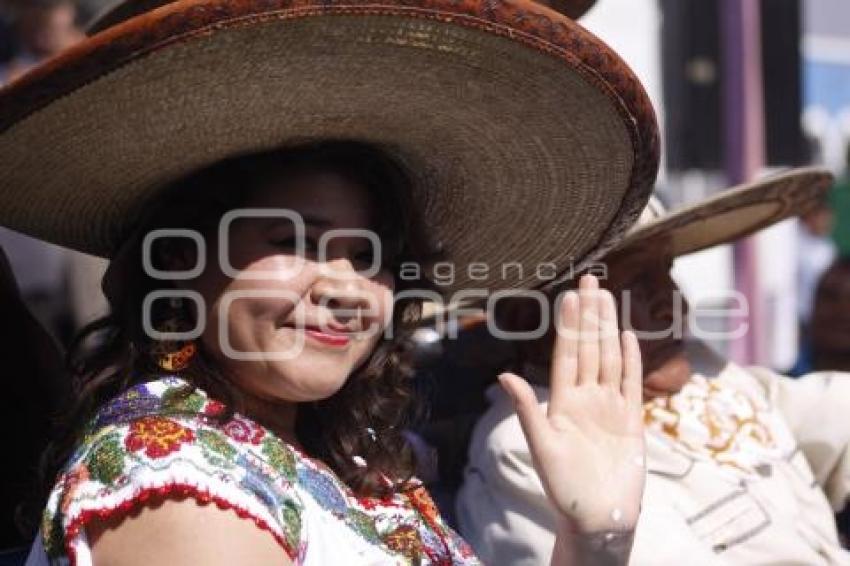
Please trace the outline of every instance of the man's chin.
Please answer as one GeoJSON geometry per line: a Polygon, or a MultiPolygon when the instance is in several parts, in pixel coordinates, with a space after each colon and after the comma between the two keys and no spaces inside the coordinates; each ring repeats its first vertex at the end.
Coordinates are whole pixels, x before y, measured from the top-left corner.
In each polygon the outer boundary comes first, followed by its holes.
{"type": "Polygon", "coordinates": [[[691,366],[683,351],[682,351],[668,358],[656,368],[648,371],[644,377],[644,389],[646,396],[653,397],[675,394],[689,381],[692,371],[691,366]]]}

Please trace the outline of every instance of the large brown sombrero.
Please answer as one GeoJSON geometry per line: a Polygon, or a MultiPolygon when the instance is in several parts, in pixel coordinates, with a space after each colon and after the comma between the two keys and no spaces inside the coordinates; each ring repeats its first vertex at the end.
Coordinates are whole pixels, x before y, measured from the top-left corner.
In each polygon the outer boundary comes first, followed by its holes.
{"type": "Polygon", "coordinates": [[[671,213],[666,213],[654,198],[650,201],[640,220],[619,245],[617,251],[650,245],[659,238],[667,240],[673,257],[682,256],[742,238],[791,217],[803,215],[823,201],[834,180],[832,175],[825,169],[814,167],[792,169],[786,172],[725,190],[709,198],[671,213]]]}
{"type": "MultiPolygon", "coordinates": [[[[116,2],[97,18],[87,31],[88,35],[92,35],[134,16],[177,0],[126,0],[122,2],[116,2]]],[[[547,6],[574,20],[581,18],[596,4],[598,0],[536,0],[538,4],[547,6]]]]}
{"type": "Polygon", "coordinates": [[[488,289],[539,285],[533,267],[546,262],[563,271],[594,259],[613,246],[636,219],[651,192],[658,165],[658,135],[654,115],[645,91],[623,61],[604,43],[565,16],[528,0],[164,0],[125,2],[94,27],[90,38],[0,90],[0,224],[42,239],[108,258],[132,230],[139,211],[165,184],[225,157],[323,139],[359,140],[379,145],[407,167],[414,181],[414,201],[425,216],[430,233],[457,269],[449,290],[472,286],[488,289]],[[473,262],[490,266],[469,278],[473,262]],[[526,269],[501,269],[520,262],[526,269]]]}

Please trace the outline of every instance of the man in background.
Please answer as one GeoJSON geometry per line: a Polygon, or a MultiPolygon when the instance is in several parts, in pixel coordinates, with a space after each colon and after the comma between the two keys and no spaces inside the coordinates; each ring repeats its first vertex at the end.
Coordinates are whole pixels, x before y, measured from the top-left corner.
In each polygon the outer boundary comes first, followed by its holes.
{"type": "MultiPolygon", "coordinates": [[[[742,187],[680,212],[651,219],[659,208],[649,207],[643,224],[603,260],[608,271],[603,283],[622,305],[622,326],[637,331],[644,363],[646,458],[634,464],[646,467],[647,481],[630,564],[637,566],[677,566],[685,562],[702,566],[729,566],[738,564],[832,566],[850,565],[850,553],[842,548],[833,514],[846,506],[850,489],[850,375],[834,373],[814,374],[795,381],[764,368],[743,368],[717,354],[683,325],[689,308],[669,273],[674,257],[730,241],[812,206],[828,189],[829,177],[810,173],[792,174],[749,187],[742,187]],[[762,211],[785,210],[772,216],[762,211]]],[[[509,399],[492,386],[487,392],[491,404],[474,429],[464,485],[458,496],[459,528],[485,562],[530,566],[548,564],[556,519],[547,502],[509,399]]],[[[547,400],[548,351],[544,340],[520,342],[519,374],[531,381],[540,400],[547,400]]],[[[511,330],[533,329],[538,302],[516,300],[511,330]]]]}
{"type": "Polygon", "coordinates": [[[0,68],[0,84],[13,80],[41,61],[55,55],[71,46],[82,38],[82,32],[78,26],[78,12],[76,3],[72,0],[6,0],[7,10],[11,15],[15,44],[15,54],[10,61],[0,68]]]}

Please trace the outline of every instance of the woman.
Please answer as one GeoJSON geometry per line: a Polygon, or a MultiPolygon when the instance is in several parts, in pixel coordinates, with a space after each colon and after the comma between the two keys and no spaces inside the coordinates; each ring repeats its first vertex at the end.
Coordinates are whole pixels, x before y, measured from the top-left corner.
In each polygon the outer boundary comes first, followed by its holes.
{"type": "MultiPolygon", "coordinates": [[[[114,259],[103,284],[113,313],[81,338],[71,361],[80,386],[76,420],[51,456],[58,472],[31,560],[103,564],[168,563],[475,563],[469,549],[442,521],[415,477],[400,432],[410,415],[404,341],[419,304],[407,291],[437,286],[435,259],[449,260],[464,272],[440,290],[449,293],[479,284],[486,290],[541,284],[526,272],[507,281],[467,269],[473,262],[491,265],[516,257],[566,272],[575,257],[584,262],[620,237],[647,196],[656,161],[655,132],[642,89],[616,89],[602,77],[634,81],[606,47],[555,13],[526,2],[508,5],[343,5],[178,0],[143,14],[142,3],[125,2],[88,42],[4,91],[1,142],[4,222],[20,230],[114,259]],[[504,236],[504,211],[523,205],[526,211],[540,205],[538,238],[531,244],[504,236]],[[529,77],[543,102],[540,112],[521,111],[502,83],[509,72],[529,77]],[[559,41],[550,24],[604,53],[585,62],[551,52],[559,41]],[[74,141],[21,152],[16,143],[48,126],[67,131],[74,141]],[[562,86],[569,84],[582,103],[556,120],[547,111],[565,108],[562,86]],[[577,145],[573,139],[588,109],[595,134],[577,145]],[[110,115],[88,130],[93,95],[110,115]],[[533,14],[542,24],[527,24],[525,36],[503,34],[505,25],[525,23],[533,14]],[[56,159],[67,179],[43,175],[45,163],[56,159]],[[545,149],[536,144],[554,124],[564,128],[545,149]],[[606,147],[611,163],[587,157],[596,143],[606,147]],[[481,216],[474,224],[455,212],[463,202],[481,216]],[[446,96],[477,99],[444,110],[446,96]],[[439,89],[428,95],[427,71],[439,89]],[[201,77],[220,79],[200,89],[201,77]]],[[[558,564],[625,563],[642,488],[639,355],[633,335],[618,336],[610,295],[600,295],[589,277],[562,304],[563,337],[556,344],[552,403],[546,415],[538,410],[530,389],[519,376],[503,375],[504,388],[515,398],[543,483],[564,520],[553,561],[558,564]]]]}

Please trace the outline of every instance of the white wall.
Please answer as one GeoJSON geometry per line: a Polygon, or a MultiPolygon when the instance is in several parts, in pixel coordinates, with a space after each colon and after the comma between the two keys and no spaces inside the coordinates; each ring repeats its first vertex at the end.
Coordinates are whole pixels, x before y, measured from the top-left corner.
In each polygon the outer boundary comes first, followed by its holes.
{"type": "MultiPolygon", "coordinates": [[[[791,366],[796,353],[796,308],[795,303],[796,227],[792,221],[771,229],[757,237],[760,327],[767,331],[759,337],[766,355],[760,362],[780,368],[791,366]]],[[[662,14],[657,0],[600,0],[581,22],[586,28],[604,40],[626,60],[644,84],[655,106],[663,132],[663,79],[661,71],[661,34],[662,14]]],[[[677,260],[673,270],[674,276],[693,305],[716,309],[725,292],[733,289],[732,248],[727,245],[703,251],[677,260]]],[[[697,174],[699,179],[688,179],[686,175],[667,176],[662,170],[658,185],[668,184],[674,207],[698,201],[714,193],[718,185],[718,179],[703,172],[697,174]]],[[[848,0],[806,0],[810,3],[848,3],[848,0]]],[[[705,326],[719,328],[725,323],[721,320],[704,321],[705,326]]],[[[726,349],[724,342],[713,342],[717,348],[726,349]]]]}
{"type": "MultiPolygon", "coordinates": [[[[663,111],[662,98],[663,86],[661,70],[661,47],[660,43],[661,11],[657,0],[601,0],[579,21],[584,27],[599,37],[615,50],[629,65],[644,85],[653,103],[663,133],[663,111]]],[[[659,180],[664,181],[663,165],[659,180]]]]}

